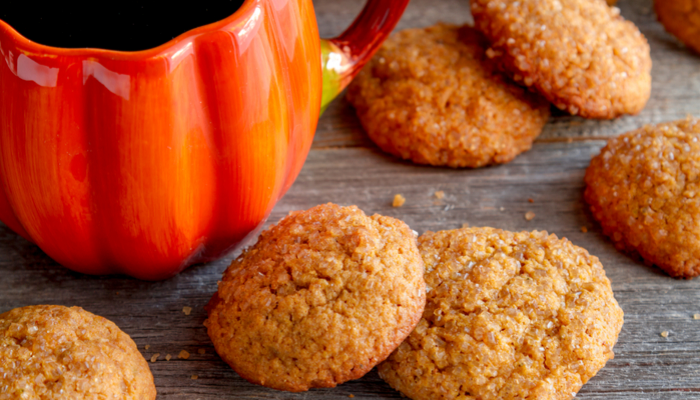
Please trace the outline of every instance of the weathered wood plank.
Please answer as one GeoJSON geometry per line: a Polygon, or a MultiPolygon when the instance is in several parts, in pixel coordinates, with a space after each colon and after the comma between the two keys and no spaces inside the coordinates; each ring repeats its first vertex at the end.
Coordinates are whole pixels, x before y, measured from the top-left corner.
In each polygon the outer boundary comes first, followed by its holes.
{"type": "MultiPolygon", "coordinates": [[[[463,222],[481,226],[492,226],[514,230],[543,229],[566,237],[600,257],[612,282],[616,297],[626,313],[625,325],[615,350],[617,355],[581,392],[577,398],[635,399],[700,398],[700,323],[691,316],[700,312],[700,280],[688,281],[675,280],[616,251],[602,235],[588,214],[582,200],[583,174],[591,156],[599,151],[603,141],[537,144],[532,151],[505,166],[467,171],[416,166],[400,162],[373,149],[355,148],[313,151],[298,181],[274,211],[269,221],[276,221],[291,210],[308,208],[320,203],[356,204],[369,213],[379,213],[401,218],[419,232],[460,227],[463,222]],[[393,208],[390,203],[394,193],[402,193],[408,200],[402,208],[393,208]],[[523,216],[528,210],[537,213],[534,220],[526,221],[523,216]],[[447,196],[440,201],[434,197],[435,190],[443,190],[447,196]],[[670,332],[668,339],[659,335],[665,330],[670,332]],[[588,233],[581,232],[580,226],[588,226],[588,233]]],[[[114,321],[133,337],[146,357],[161,352],[161,360],[151,365],[161,398],[174,399],[301,399],[305,398],[340,399],[352,394],[357,398],[399,398],[398,394],[379,380],[375,373],[335,389],[317,390],[304,394],[287,394],[250,385],[237,376],[215,354],[202,323],[205,319],[204,306],[216,288],[216,283],[228,260],[195,267],[168,281],[152,283],[116,277],[92,277],[75,274],[56,265],[35,247],[2,227],[0,231],[0,310],[36,303],[77,304],[114,321]],[[192,353],[189,360],[162,360],[166,354],[177,355],[182,348],[192,353]],[[181,310],[185,306],[193,307],[192,315],[186,317],[181,310]],[[199,348],[206,349],[204,356],[197,353],[199,348]]]]}

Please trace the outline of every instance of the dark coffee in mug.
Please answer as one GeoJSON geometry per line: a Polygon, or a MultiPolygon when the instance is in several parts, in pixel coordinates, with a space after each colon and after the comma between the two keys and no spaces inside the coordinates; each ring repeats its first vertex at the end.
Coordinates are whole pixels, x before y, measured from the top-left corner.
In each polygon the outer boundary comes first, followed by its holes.
{"type": "Polygon", "coordinates": [[[97,48],[126,51],[136,51],[156,47],[191,29],[221,20],[233,14],[242,4],[244,0],[206,0],[185,2],[154,0],[120,0],[116,1],[102,0],[53,0],[49,2],[35,2],[28,0],[3,0],[0,5],[0,18],[28,39],[44,45],[68,48],[97,48]]]}

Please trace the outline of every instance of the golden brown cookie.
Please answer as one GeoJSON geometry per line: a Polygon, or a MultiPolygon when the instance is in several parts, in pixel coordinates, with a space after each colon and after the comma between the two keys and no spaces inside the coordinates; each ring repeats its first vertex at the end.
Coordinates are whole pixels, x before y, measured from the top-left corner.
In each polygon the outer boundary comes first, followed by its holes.
{"type": "Polygon", "coordinates": [[[691,278],[700,275],[700,159],[700,119],[688,118],[684,120],[645,127],[613,138],[591,162],[585,176],[586,185],[585,198],[590,205],[594,217],[601,223],[604,233],[612,239],[618,249],[638,254],[648,262],[657,265],[674,277],[691,278]]]}
{"type": "Polygon", "coordinates": [[[76,307],[69,308],[61,306],[42,305],[17,308],[0,315],[0,399],[77,399],[96,400],[101,399],[152,400],[157,397],[152,375],[146,362],[131,338],[110,321],[76,307]]]}
{"type": "Polygon", "coordinates": [[[610,284],[598,259],[585,250],[546,232],[526,232],[516,233],[490,228],[465,228],[457,230],[426,233],[417,240],[426,268],[427,302],[423,317],[408,339],[378,368],[380,376],[393,387],[414,400],[478,399],[483,400],[533,399],[571,399],[587,381],[613,357],[613,349],[623,323],[623,314],[614,297],[610,284]]]}
{"type": "Polygon", "coordinates": [[[404,30],[392,36],[351,84],[347,95],[349,100],[356,108],[360,121],[372,140],[383,150],[404,159],[410,159],[417,163],[454,167],[478,167],[509,162],[519,154],[529,149],[549,117],[550,105],[545,99],[517,86],[496,67],[484,54],[488,44],[480,33],[471,27],[440,24],[429,28],[404,30]]]}
{"type": "Polygon", "coordinates": [[[425,303],[425,288],[423,263],[416,246],[416,237],[406,224],[393,218],[376,215],[369,217],[355,206],[347,207],[328,204],[291,214],[263,233],[256,244],[244,252],[225,272],[217,293],[208,306],[209,317],[205,325],[219,355],[241,376],[251,382],[280,390],[301,391],[321,387],[333,387],[343,382],[361,377],[390,354],[408,335],[420,319],[425,303]]]}
{"type": "Polygon", "coordinates": [[[471,5],[476,25],[491,41],[493,46],[486,53],[502,65],[515,79],[545,95],[556,106],[573,114],[588,118],[612,119],[624,114],[636,114],[642,110],[650,96],[651,84],[651,62],[649,44],[633,23],[624,20],[619,14],[619,9],[609,7],[604,0],[472,0],[471,5]]]}
{"type": "Polygon", "coordinates": [[[675,36],[696,52],[700,53],[700,1],[696,0],[654,0],[654,6],[658,19],[663,24],[667,31],[675,36]]]}

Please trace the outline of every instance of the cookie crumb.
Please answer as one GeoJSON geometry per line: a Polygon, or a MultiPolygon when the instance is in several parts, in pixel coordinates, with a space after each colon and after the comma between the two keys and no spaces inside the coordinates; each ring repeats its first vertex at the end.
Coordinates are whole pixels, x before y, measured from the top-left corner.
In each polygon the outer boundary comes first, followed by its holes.
{"type": "Polygon", "coordinates": [[[528,211],[525,215],[525,219],[528,221],[530,221],[534,219],[536,215],[534,212],[530,211],[528,211]]]}
{"type": "Polygon", "coordinates": [[[154,354],[153,354],[150,360],[153,363],[155,363],[158,358],[159,358],[160,354],[161,353],[156,353],[154,354]]]}
{"type": "Polygon", "coordinates": [[[667,331],[662,331],[660,335],[665,338],[667,338],[669,336],[669,332],[667,331]]]}
{"type": "Polygon", "coordinates": [[[404,205],[406,200],[405,197],[400,194],[396,194],[394,197],[393,201],[392,206],[396,208],[400,207],[404,205]]]}
{"type": "Polygon", "coordinates": [[[434,194],[437,199],[442,199],[446,196],[445,195],[444,191],[436,191],[435,194],[434,194]]]}
{"type": "Polygon", "coordinates": [[[184,359],[188,359],[190,357],[190,353],[185,350],[181,350],[181,351],[178,356],[178,358],[184,359]]]}
{"type": "Polygon", "coordinates": [[[203,355],[206,353],[205,349],[201,348],[199,349],[198,350],[198,354],[203,355]]]}
{"type": "Polygon", "coordinates": [[[534,200],[532,198],[528,198],[528,202],[530,203],[534,203],[534,200]]]}
{"type": "Polygon", "coordinates": [[[696,320],[700,320],[700,314],[694,314],[693,318],[696,320]]]}
{"type": "Polygon", "coordinates": [[[198,375],[192,375],[191,378],[192,380],[196,380],[198,379],[198,375]]]}
{"type": "Polygon", "coordinates": [[[581,228],[581,232],[583,233],[587,233],[588,231],[587,227],[586,226],[582,226],[581,228]]]}
{"type": "Polygon", "coordinates": [[[350,398],[354,398],[355,396],[353,394],[349,394],[348,398],[349,397],[350,398]]]}
{"type": "Polygon", "coordinates": [[[504,211],[506,209],[504,207],[500,207],[500,211],[504,211]]]}
{"type": "Polygon", "coordinates": [[[165,358],[167,360],[165,361],[170,361],[172,357],[171,354],[167,354],[165,358]]]}
{"type": "Polygon", "coordinates": [[[145,350],[149,350],[150,349],[150,345],[145,345],[145,350]]]}
{"type": "Polygon", "coordinates": [[[184,306],[182,310],[185,315],[189,316],[192,310],[192,308],[187,306],[184,306]]]}

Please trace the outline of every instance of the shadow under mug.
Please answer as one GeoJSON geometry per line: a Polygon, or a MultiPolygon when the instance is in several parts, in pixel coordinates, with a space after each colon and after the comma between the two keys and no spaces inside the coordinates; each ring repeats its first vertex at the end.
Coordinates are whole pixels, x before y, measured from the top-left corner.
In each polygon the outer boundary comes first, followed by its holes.
{"type": "Polygon", "coordinates": [[[93,274],[125,274],[150,281],[168,278],[194,263],[211,261],[229,252],[260,227],[276,203],[292,185],[308,154],[320,113],[368,61],[399,20],[409,0],[370,0],[352,25],[336,39],[320,40],[311,0],[246,0],[239,10],[226,19],[187,32],[156,48],[136,52],[48,47],[30,41],[0,19],[0,221],[35,244],[59,263],[78,272],[93,274]]]}

